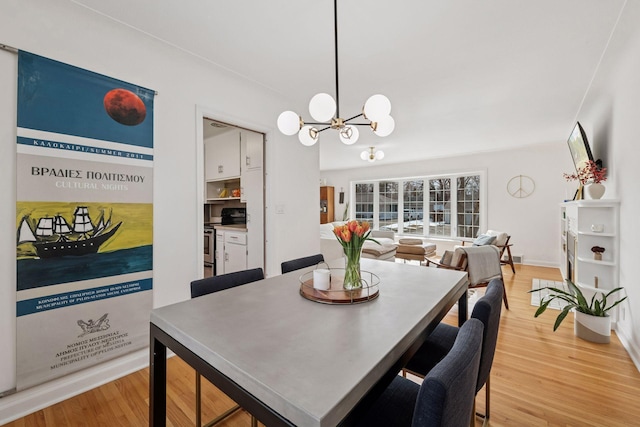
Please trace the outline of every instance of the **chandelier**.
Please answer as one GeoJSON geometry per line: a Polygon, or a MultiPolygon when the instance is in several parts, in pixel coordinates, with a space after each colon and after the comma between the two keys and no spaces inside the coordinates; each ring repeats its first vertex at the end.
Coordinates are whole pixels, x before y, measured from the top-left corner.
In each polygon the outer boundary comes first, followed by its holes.
{"type": "Polygon", "coordinates": [[[365,150],[366,151],[362,151],[360,156],[362,160],[366,160],[370,162],[374,162],[377,160],[381,160],[383,159],[385,155],[383,151],[379,150],[375,151],[375,147],[369,147],[369,151],[365,150]]]}
{"type": "Polygon", "coordinates": [[[387,136],[393,132],[395,125],[394,119],[390,116],[391,104],[386,96],[379,94],[371,96],[365,103],[361,113],[346,119],[340,117],[339,88],[338,53],[337,4],[337,0],[334,0],[334,31],[335,53],[335,100],[328,93],[319,93],[312,97],[309,104],[309,113],[316,122],[305,122],[302,117],[292,111],[286,111],[280,114],[277,121],[278,128],[283,134],[291,136],[297,133],[299,141],[304,145],[311,146],[318,141],[320,133],[328,129],[338,130],[340,140],[347,145],[355,144],[359,137],[359,132],[357,126],[368,126],[377,135],[381,137],[387,136]],[[365,118],[366,122],[351,122],[361,117],[365,118]]]}

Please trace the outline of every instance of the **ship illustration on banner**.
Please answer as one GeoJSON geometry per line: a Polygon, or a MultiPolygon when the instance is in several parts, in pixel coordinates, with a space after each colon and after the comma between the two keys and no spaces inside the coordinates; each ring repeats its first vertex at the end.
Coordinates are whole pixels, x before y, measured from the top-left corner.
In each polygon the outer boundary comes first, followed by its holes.
{"type": "Polygon", "coordinates": [[[122,224],[122,222],[112,226],[110,217],[106,222],[102,214],[97,225],[94,225],[89,215],[88,206],[78,206],[75,210],[71,226],[64,217],[58,214],[52,217],[47,216],[38,219],[36,229],[32,229],[29,216],[23,217],[18,228],[18,245],[25,243],[32,243],[39,258],[53,258],[67,256],[80,256],[97,252],[103,244],[112,238],[122,224]]]}

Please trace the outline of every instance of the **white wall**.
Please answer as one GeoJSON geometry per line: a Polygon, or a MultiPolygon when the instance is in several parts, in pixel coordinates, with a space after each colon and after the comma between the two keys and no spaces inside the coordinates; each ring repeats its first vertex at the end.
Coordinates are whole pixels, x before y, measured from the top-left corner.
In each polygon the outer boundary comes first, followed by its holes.
{"type": "MultiPolygon", "coordinates": [[[[280,274],[280,262],[295,256],[320,251],[317,236],[318,204],[318,149],[305,149],[295,139],[279,135],[275,126],[276,117],[288,104],[272,92],[101,16],[66,0],[3,0],[0,18],[0,43],[11,46],[156,90],[154,125],[155,141],[154,192],[154,306],[161,306],[189,298],[189,281],[202,276],[202,227],[201,188],[202,170],[198,156],[196,107],[220,113],[229,122],[266,132],[266,185],[267,275],[280,274]],[[274,214],[275,205],[282,206],[282,214],[274,214]]],[[[14,388],[15,382],[15,256],[14,238],[17,226],[15,215],[15,144],[17,60],[15,54],[0,50],[0,226],[3,238],[0,245],[0,392],[14,388]]],[[[145,350],[0,399],[0,424],[145,366],[149,360],[145,350]]]]}
{"type": "Polygon", "coordinates": [[[617,333],[640,371],[640,286],[637,263],[640,258],[640,224],[639,220],[640,202],[638,183],[638,174],[640,154],[640,135],[638,123],[640,115],[640,34],[640,2],[627,2],[602,64],[595,77],[593,86],[589,93],[579,114],[579,120],[591,129],[594,156],[602,158],[609,172],[604,198],[620,198],[620,286],[625,288],[628,299],[621,308],[616,326],[617,333]]]}
{"type": "MultiPolygon", "coordinates": [[[[576,187],[576,183],[567,183],[563,177],[563,172],[571,172],[574,167],[565,140],[555,143],[537,145],[510,150],[480,153],[463,156],[400,164],[385,164],[383,160],[361,169],[321,171],[321,177],[327,179],[327,184],[336,187],[336,203],[338,216],[340,219],[345,205],[337,205],[340,186],[345,189],[345,204],[349,198],[350,182],[364,179],[397,178],[485,170],[487,179],[487,203],[488,207],[487,229],[507,231],[511,235],[512,253],[522,255],[526,264],[558,267],[560,254],[559,237],[559,205],[565,198],[572,198],[576,187]],[[536,187],[532,195],[526,198],[515,198],[509,195],[506,190],[507,183],[513,176],[526,175],[534,180],[536,187]]],[[[568,124],[567,137],[571,131],[572,124],[568,124]]]]}

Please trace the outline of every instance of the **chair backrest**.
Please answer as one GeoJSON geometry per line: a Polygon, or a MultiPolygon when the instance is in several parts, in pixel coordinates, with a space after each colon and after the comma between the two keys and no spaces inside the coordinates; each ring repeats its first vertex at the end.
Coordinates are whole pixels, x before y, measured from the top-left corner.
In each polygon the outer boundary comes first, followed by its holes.
{"type": "Polygon", "coordinates": [[[447,354],[428,374],[424,379],[419,391],[412,422],[412,427],[455,426],[468,426],[470,423],[475,395],[475,387],[477,379],[481,353],[483,326],[482,321],[475,319],[468,319],[460,329],[453,346],[447,354]]]}
{"type": "Polygon", "coordinates": [[[498,248],[492,245],[486,245],[482,246],[476,246],[462,247],[466,254],[467,260],[467,270],[469,278],[469,286],[473,287],[480,284],[485,284],[495,278],[502,278],[502,271],[500,261],[500,252],[498,248]]]}
{"type": "Polygon", "coordinates": [[[482,347],[478,377],[476,388],[476,394],[483,387],[489,377],[495,352],[500,321],[504,285],[502,279],[492,279],[488,285],[484,296],[479,299],[475,304],[472,313],[471,318],[480,320],[484,326],[482,347]]]}
{"type": "Polygon", "coordinates": [[[324,258],[322,254],[314,254],[316,255],[309,256],[287,261],[281,263],[281,268],[282,274],[301,269],[307,267],[313,266],[318,264],[324,262],[324,258]]]}
{"type": "Polygon", "coordinates": [[[216,292],[264,279],[264,274],[262,268],[256,268],[210,277],[197,280],[191,282],[191,298],[195,298],[204,295],[216,292]]]}

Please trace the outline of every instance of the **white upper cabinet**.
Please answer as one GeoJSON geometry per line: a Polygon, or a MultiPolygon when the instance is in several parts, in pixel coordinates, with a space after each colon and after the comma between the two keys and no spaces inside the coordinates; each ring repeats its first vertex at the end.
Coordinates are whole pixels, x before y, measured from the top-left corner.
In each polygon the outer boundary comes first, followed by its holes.
{"type": "Polygon", "coordinates": [[[245,130],[241,130],[241,152],[240,156],[241,162],[241,168],[243,173],[251,170],[262,169],[263,163],[263,134],[245,130]]]}
{"type": "Polygon", "coordinates": [[[236,128],[230,128],[229,130],[221,134],[205,139],[204,144],[205,166],[205,179],[206,181],[227,179],[237,177],[241,174],[240,166],[241,162],[240,145],[240,130],[236,128]]]}

